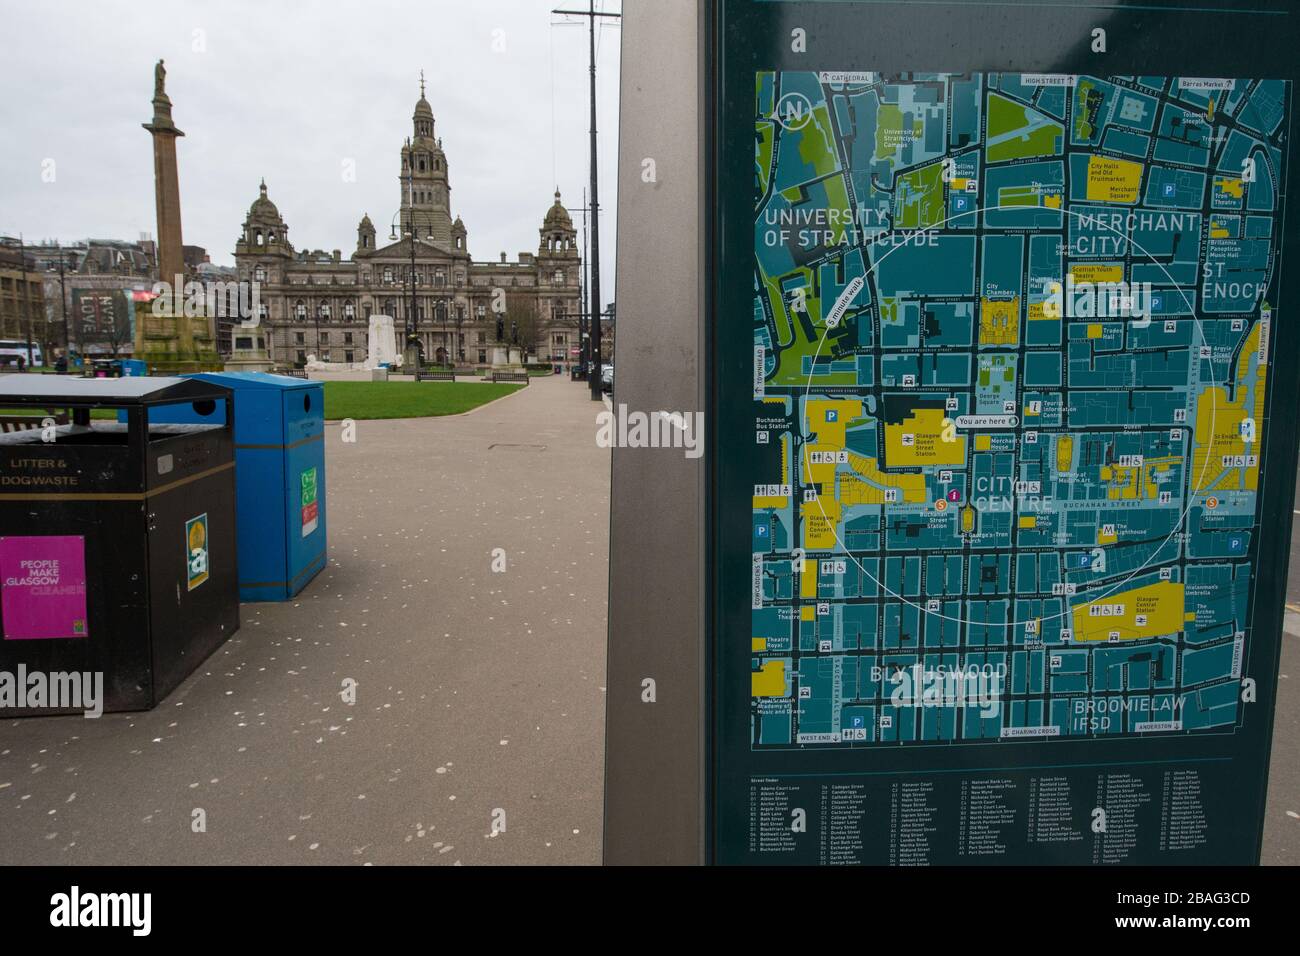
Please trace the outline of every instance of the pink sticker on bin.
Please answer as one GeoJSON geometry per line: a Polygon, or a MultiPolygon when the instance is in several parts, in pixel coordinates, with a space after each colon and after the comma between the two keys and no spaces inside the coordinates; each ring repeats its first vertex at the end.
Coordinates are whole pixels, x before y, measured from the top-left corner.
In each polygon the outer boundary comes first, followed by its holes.
{"type": "Polygon", "coordinates": [[[3,619],[3,636],[5,640],[67,638],[87,637],[85,549],[83,536],[0,536],[0,615],[3,619]]]}

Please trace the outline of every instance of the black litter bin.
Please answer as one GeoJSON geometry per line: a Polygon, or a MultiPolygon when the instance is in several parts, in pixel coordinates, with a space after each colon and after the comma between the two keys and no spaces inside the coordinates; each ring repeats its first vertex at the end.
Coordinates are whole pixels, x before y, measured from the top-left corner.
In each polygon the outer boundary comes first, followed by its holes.
{"type": "MultiPolygon", "coordinates": [[[[65,675],[102,676],[104,711],[153,708],[239,627],[236,557],[234,443],[231,425],[150,425],[149,408],[183,402],[204,409],[225,402],[224,423],[234,422],[232,391],[197,379],[139,377],[92,379],[57,376],[0,375],[0,525],[0,672],[43,675],[49,690],[65,675]],[[95,409],[126,410],[126,422],[100,420],[95,409]]],[[[9,700],[9,714],[88,710],[79,704],[62,707],[52,693],[49,700],[9,700]]]]}

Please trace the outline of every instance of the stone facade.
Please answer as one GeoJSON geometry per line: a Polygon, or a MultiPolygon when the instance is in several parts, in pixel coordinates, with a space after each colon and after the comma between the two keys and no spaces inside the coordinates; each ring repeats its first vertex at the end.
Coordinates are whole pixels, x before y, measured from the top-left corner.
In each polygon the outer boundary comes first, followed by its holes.
{"type": "Polygon", "coordinates": [[[364,362],[370,315],[391,316],[401,348],[411,321],[426,363],[453,361],[460,365],[483,366],[501,362],[506,350],[494,346],[517,344],[536,359],[568,361],[578,342],[580,260],[575,227],[557,192],[543,219],[536,253],[520,253],[516,261],[477,261],[470,257],[467,226],[451,213],[448,161],[436,136],[433,112],[422,91],[413,116],[413,134],[400,148],[400,208],[394,228],[399,238],[380,247],[374,225],[367,214],[359,222],[354,250],[346,260],[340,251],[295,250],[288,237],[289,227],[262,183],[236,244],[235,257],[239,278],[257,283],[263,322],[269,327],[272,357],[280,365],[298,365],[313,355],[325,362],[364,362]],[[414,313],[411,308],[412,234],[414,230],[414,313]]]}
{"type": "Polygon", "coordinates": [[[0,339],[26,341],[30,338],[34,344],[43,346],[45,337],[45,305],[42,276],[36,267],[32,257],[16,243],[5,240],[0,242],[0,339]]]}

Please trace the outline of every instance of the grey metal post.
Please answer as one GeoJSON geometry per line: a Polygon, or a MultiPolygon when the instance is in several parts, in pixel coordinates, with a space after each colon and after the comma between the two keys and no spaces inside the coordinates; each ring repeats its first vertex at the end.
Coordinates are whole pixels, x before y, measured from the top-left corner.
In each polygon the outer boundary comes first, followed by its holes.
{"type": "MultiPolygon", "coordinates": [[[[604,856],[608,864],[680,864],[704,862],[705,706],[704,460],[670,448],[614,448],[612,470],[604,856]],[[643,702],[646,680],[654,681],[654,703],[643,702]]],[[[703,329],[704,273],[703,130],[701,74],[702,12],[698,0],[661,0],[624,7],[620,107],[617,272],[620,358],[613,401],[631,410],[693,413],[704,409],[703,329]]]]}

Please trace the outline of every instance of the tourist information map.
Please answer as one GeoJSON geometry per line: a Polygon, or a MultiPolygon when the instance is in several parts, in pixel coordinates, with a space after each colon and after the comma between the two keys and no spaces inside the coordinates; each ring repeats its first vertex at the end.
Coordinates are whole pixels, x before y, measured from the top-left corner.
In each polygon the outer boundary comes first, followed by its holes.
{"type": "Polygon", "coordinates": [[[1219,750],[1251,719],[1262,460],[1269,443],[1282,246],[1291,85],[1274,78],[1042,73],[756,70],[753,85],[752,392],[747,434],[751,437],[748,766],[787,771],[750,773],[735,858],[749,862],[1129,862],[1154,856],[1202,863],[1222,851],[1213,763],[1162,763],[1161,740],[1213,737],[1219,750]],[[900,764],[899,751],[931,751],[900,764]]]}

